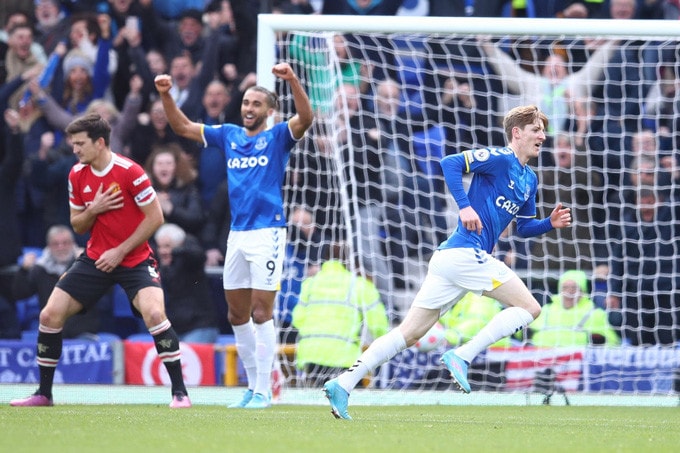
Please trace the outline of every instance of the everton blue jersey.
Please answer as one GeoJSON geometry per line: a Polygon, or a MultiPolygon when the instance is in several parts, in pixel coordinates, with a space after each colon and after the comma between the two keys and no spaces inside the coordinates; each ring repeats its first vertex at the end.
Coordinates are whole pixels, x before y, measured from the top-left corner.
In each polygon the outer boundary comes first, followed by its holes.
{"type": "Polygon", "coordinates": [[[472,247],[481,249],[491,253],[501,234],[514,218],[531,219],[536,216],[535,196],[537,189],[537,177],[529,166],[521,164],[510,148],[488,148],[465,151],[459,154],[447,156],[440,161],[446,181],[460,209],[470,206],[478,213],[483,226],[481,234],[466,229],[459,219],[457,227],[450,237],[440,245],[440,249],[459,247],[472,247]],[[462,173],[474,173],[470,187],[466,195],[462,183],[462,173]]]}
{"type": "Polygon", "coordinates": [[[281,122],[253,137],[247,136],[244,128],[231,124],[203,127],[204,145],[219,147],[224,150],[227,164],[226,170],[228,181],[232,223],[230,228],[235,231],[244,231],[272,227],[286,227],[286,222],[283,209],[282,187],[291,150],[296,143],[288,127],[288,122],[281,122]]]}

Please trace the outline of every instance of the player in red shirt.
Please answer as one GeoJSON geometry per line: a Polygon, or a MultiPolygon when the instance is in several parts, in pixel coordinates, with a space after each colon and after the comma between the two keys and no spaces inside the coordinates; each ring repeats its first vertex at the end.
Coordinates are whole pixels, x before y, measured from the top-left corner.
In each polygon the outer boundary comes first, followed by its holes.
{"type": "Polygon", "coordinates": [[[110,125],[96,113],[75,119],[66,129],[79,163],[74,165],[69,175],[70,218],[73,229],[80,234],[91,232],[86,250],[62,276],[41,312],[38,336],[37,361],[40,372],[40,385],[36,393],[26,398],[10,401],[11,406],[52,406],[52,389],[55,370],[62,351],[62,330],[65,320],[82,310],[91,308],[115,284],[120,284],[129,298],[133,312],[142,317],[154,340],[156,349],[170,376],[172,391],[171,408],[183,408],[192,406],[183,380],[178,337],[165,313],[164,298],[156,263],[148,240],[164,220],[159,201],[145,171],[134,161],[114,153],[109,147],[110,125]]]}

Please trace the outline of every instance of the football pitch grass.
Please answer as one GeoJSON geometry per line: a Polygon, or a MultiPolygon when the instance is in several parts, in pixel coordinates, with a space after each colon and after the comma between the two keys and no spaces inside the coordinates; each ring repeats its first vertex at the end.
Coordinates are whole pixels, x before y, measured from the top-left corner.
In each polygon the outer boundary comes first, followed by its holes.
{"type": "MultiPolygon", "coordinates": [[[[314,392],[315,403],[290,404],[283,402],[265,410],[227,409],[223,390],[202,393],[197,389],[189,389],[194,397],[194,408],[175,410],[168,409],[169,393],[167,389],[147,388],[151,403],[129,404],[125,398],[114,398],[124,403],[83,404],[55,401],[56,406],[48,408],[12,408],[6,402],[7,386],[0,386],[2,395],[0,410],[0,452],[9,453],[48,451],[63,452],[238,452],[522,452],[676,452],[680,444],[680,408],[676,406],[557,405],[429,404],[386,405],[383,396],[405,393],[397,391],[373,391],[361,394],[359,405],[349,405],[353,421],[335,420],[320,390],[314,392]],[[376,405],[365,404],[375,397],[376,405]]],[[[233,389],[229,393],[230,398],[241,394],[233,389]]],[[[81,393],[88,386],[80,386],[75,389],[81,393]]],[[[58,388],[54,394],[63,393],[63,388],[58,388]]]]}

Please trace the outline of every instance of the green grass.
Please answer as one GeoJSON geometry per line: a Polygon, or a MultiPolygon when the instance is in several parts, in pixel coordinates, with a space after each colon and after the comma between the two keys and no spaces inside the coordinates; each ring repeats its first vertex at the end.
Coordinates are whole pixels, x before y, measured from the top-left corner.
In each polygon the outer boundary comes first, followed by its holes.
{"type": "Polygon", "coordinates": [[[263,411],[231,410],[221,406],[196,406],[188,410],[171,410],[165,405],[63,405],[50,408],[0,408],[0,451],[13,453],[47,451],[70,452],[190,452],[372,452],[534,452],[677,452],[680,444],[680,408],[540,406],[519,407],[401,406],[364,406],[350,407],[354,421],[335,420],[325,406],[277,406],[263,411]]]}

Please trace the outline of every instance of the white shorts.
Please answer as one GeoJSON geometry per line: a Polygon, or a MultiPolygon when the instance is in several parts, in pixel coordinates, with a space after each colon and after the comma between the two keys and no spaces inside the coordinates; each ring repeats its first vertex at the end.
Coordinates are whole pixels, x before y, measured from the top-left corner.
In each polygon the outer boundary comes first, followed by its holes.
{"type": "Polygon", "coordinates": [[[423,283],[412,304],[414,306],[430,309],[440,309],[442,314],[446,312],[469,291],[479,295],[484,291],[489,291],[517,276],[507,265],[486,252],[478,249],[470,248],[451,248],[436,251],[429,262],[427,274],[423,283]]]}
{"type": "Polygon", "coordinates": [[[245,231],[230,231],[227,244],[223,275],[223,286],[225,290],[236,289],[253,289],[273,291],[278,291],[280,288],[287,235],[286,228],[276,227],[245,231]]]}

